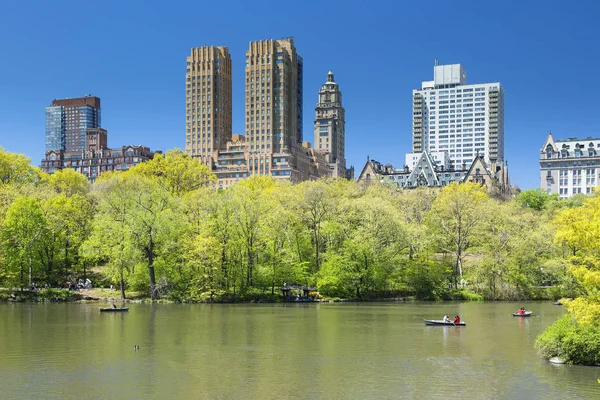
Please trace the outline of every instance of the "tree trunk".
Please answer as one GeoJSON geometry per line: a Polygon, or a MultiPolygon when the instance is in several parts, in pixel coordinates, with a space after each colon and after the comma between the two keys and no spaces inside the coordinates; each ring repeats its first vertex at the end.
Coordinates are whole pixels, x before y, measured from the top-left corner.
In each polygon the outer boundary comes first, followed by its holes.
{"type": "Polygon", "coordinates": [[[319,237],[318,229],[315,226],[315,229],[313,229],[313,234],[315,245],[315,261],[316,271],[319,271],[320,267],[320,262],[319,258],[320,254],[319,237]]]}
{"type": "Polygon", "coordinates": [[[121,269],[120,276],[120,283],[121,299],[124,300],[126,299],[124,285],[124,278],[122,270],[121,269]]]}
{"type": "Polygon", "coordinates": [[[20,269],[20,279],[19,284],[20,282],[20,288],[22,292],[24,289],[23,281],[24,275],[24,269],[22,261],[20,264],[21,268],[20,269]]]}
{"type": "Polygon", "coordinates": [[[248,262],[247,279],[248,285],[250,288],[253,284],[253,268],[254,260],[253,256],[254,256],[252,249],[252,242],[253,241],[249,240],[247,250],[248,262]]]}
{"type": "Polygon", "coordinates": [[[223,246],[222,250],[221,267],[221,271],[222,275],[220,284],[222,288],[228,289],[228,280],[227,267],[226,250],[226,246],[223,246]]]}
{"type": "Polygon", "coordinates": [[[33,274],[32,267],[32,257],[30,253],[29,258],[29,286],[33,285],[32,284],[32,272],[33,274]]]}
{"type": "Polygon", "coordinates": [[[64,273],[64,277],[66,281],[68,277],[69,260],[68,262],[68,259],[69,245],[68,240],[65,244],[65,259],[64,264],[65,262],[64,273]]]}
{"type": "Polygon", "coordinates": [[[150,296],[152,300],[156,300],[157,296],[156,291],[156,285],[155,272],[153,264],[154,255],[153,248],[153,241],[151,240],[149,245],[146,248],[146,255],[148,263],[148,268],[150,284],[150,296]]]}

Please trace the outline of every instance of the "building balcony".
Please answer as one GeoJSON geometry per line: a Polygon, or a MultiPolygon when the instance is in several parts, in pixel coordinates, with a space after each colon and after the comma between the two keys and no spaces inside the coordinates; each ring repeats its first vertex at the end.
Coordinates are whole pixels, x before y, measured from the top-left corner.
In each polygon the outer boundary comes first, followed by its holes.
{"type": "Polygon", "coordinates": [[[244,153],[234,154],[226,153],[228,154],[220,154],[217,159],[217,161],[220,160],[242,159],[244,159],[244,153]]]}
{"type": "Polygon", "coordinates": [[[213,172],[218,173],[222,173],[241,172],[248,172],[249,170],[248,166],[237,166],[230,165],[232,166],[217,166],[213,171],[213,172]]]}

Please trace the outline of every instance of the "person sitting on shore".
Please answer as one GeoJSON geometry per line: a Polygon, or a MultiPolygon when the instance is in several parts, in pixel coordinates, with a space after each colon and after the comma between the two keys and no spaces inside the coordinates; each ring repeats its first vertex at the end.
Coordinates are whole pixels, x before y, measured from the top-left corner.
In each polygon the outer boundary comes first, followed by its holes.
{"type": "Polygon", "coordinates": [[[460,316],[456,315],[453,322],[456,324],[461,322],[459,317],[460,316]]]}

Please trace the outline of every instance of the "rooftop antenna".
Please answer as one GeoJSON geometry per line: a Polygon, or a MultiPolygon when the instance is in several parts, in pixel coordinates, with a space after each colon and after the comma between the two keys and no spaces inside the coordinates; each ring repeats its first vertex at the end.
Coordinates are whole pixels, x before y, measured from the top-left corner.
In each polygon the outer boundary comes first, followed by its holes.
{"type": "Polygon", "coordinates": [[[439,66],[439,62],[437,58],[435,58],[434,61],[434,66],[439,66]]]}

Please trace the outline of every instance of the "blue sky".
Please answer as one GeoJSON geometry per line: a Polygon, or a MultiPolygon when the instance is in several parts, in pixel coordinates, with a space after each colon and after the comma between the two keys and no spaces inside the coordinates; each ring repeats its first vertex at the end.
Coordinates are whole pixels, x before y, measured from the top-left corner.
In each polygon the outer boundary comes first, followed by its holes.
{"type": "Polygon", "coordinates": [[[0,146],[10,151],[25,153],[38,166],[44,154],[44,108],[54,98],[77,97],[90,93],[102,98],[102,126],[109,131],[109,147],[136,143],[163,150],[184,146],[185,59],[191,47],[206,45],[228,45],[233,63],[233,133],[243,133],[244,55],[250,41],[293,36],[300,55],[304,58],[304,138],[312,142],[312,127],[317,93],[330,68],[341,86],[346,113],[346,159],[360,171],[367,157],[402,167],[405,153],[411,150],[412,89],[420,87],[421,81],[432,79],[434,58],[443,64],[462,63],[470,83],[501,81],[505,89],[505,152],[513,183],[525,189],[539,186],[539,151],[550,129],[556,138],[600,136],[600,78],[600,28],[597,20],[600,4],[592,1],[496,1],[320,1],[272,2],[247,2],[161,1],[57,1],[4,1],[0,15],[0,146]]]}

